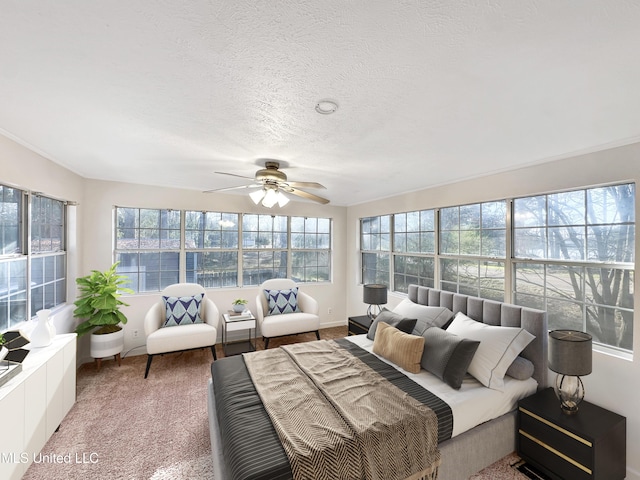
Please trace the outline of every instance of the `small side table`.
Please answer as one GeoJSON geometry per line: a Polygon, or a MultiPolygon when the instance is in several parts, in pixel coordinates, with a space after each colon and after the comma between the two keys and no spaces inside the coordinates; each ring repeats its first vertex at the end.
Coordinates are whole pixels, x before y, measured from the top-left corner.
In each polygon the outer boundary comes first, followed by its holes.
{"type": "Polygon", "coordinates": [[[223,327],[222,344],[224,355],[229,356],[256,350],[256,320],[252,313],[248,312],[249,313],[235,317],[227,313],[223,314],[223,327]],[[248,330],[248,339],[239,341],[229,342],[228,336],[230,332],[243,330],[248,330]],[[253,341],[252,334],[251,330],[253,330],[253,341]]]}
{"type": "Polygon", "coordinates": [[[591,480],[622,480],[626,475],[626,418],[585,401],[580,403],[578,412],[572,416],[561,412],[560,403],[552,388],[548,388],[520,401],[518,405],[517,455],[554,479],[591,480]]]}
{"type": "Polygon", "coordinates": [[[369,328],[372,323],[372,319],[367,315],[362,315],[360,316],[354,316],[348,318],[348,335],[353,335],[364,334],[368,333],[369,328]]]}

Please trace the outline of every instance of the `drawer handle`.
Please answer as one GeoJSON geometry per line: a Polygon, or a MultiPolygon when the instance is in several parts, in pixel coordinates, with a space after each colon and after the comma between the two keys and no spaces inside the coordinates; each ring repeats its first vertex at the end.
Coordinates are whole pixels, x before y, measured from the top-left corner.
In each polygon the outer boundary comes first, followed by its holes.
{"type": "Polygon", "coordinates": [[[543,423],[578,441],[588,446],[589,448],[593,446],[592,442],[582,438],[575,434],[554,424],[522,407],[518,407],[520,411],[543,423]]]}
{"type": "Polygon", "coordinates": [[[534,442],[553,453],[559,457],[570,463],[578,468],[591,475],[592,471],[583,465],[557,450],[520,429],[519,433],[534,442]]]}

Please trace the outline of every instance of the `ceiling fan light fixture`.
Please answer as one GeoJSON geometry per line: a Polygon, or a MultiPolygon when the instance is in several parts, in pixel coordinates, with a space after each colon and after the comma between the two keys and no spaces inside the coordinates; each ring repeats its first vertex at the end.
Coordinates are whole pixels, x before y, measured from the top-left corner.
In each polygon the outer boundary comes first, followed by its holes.
{"type": "Polygon", "coordinates": [[[269,188],[266,192],[263,199],[262,200],[262,205],[266,207],[267,208],[272,208],[277,202],[278,204],[278,194],[277,190],[269,188]]]}
{"type": "Polygon", "coordinates": [[[315,109],[317,113],[324,115],[329,115],[334,113],[338,108],[338,106],[336,102],[328,99],[324,99],[317,102],[315,109]]]}
{"type": "Polygon", "coordinates": [[[278,204],[280,208],[281,208],[288,204],[290,200],[289,199],[282,191],[278,191],[277,193],[278,199],[278,204]]]}
{"type": "MultiPolygon", "coordinates": [[[[287,205],[290,200],[289,194],[322,204],[328,204],[329,200],[312,193],[306,191],[307,188],[314,189],[323,189],[327,188],[316,182],[311,182],[289,181],[285,173],[279,170],[280,163],[273,160],[269,160],[265,162],[265,168],[257,171],[254,178],[254,184],[250,184],[203,191],[204,193],[221,192],[242,189],[258,189],[248,194],[255,205],[261,205],[267,208],[272,208],[276,203],[281,207],[287,205]]],[[[229,175],[242,178],[252,178],[231,173],[219,172],[214,172],[220,174],[229,175]]]]}
{"type": "Polygon", "coordinates": [[[264,189],[260,189],[250,193],[249,195],[254,204],[258,205],[260,202],[265,196],[265,191],[264,189]]]}

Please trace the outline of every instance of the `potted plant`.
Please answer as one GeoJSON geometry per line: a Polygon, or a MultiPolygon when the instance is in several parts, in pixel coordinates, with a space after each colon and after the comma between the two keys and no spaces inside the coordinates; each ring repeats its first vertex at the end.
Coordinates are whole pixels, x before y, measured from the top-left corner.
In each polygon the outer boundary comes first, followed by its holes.
{"type": "Polygon", "coordinates": [[[246,299],[238,298],[232,302],[234,312],[239,313],[243,312],[248,301],[246,299]]]}
{"type": "Polygon", "coordinates": [[[122,293],[135,293],[131,289],[121,286],[128,281],[127,277],[116,273],[117,261],[107,270],[103,272],[92,270],[91,274],[76,279],[80,295],[75,302],[74,316],[82,320],[76,328],[76,333],[81,336],[91,332],[91,354],[93,358],[99,359],[119,354],[124,349],[124,332],[120,324],[127,324],[127,318],[120,310],[120,306],[129,306],[119,298],[122,293]]]}

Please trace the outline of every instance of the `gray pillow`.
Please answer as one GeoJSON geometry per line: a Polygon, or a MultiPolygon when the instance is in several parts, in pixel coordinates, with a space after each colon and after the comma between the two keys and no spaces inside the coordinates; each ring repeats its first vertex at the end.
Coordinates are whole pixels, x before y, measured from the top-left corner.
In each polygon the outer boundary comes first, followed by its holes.
{"type": "Polygon", "coordinates": [[[383,308],[382,310],[375,319],[369,329],[367,336],[370,340],[374,340],[377,327],[379,322],[383,322],[398,329],[405,333],[411,333],[414,328],[416,323],[416,319],[411,319],[407,318],[383,308]]]}
{"type": "Polygon", "coordinates": [[[424,332],[425,344],[421,361],[421,366],[425,369],[438,377],[454,389],[460,388],[468,367],[471,362],[480,342],[466,339],[436,327],[431,327],[424,332]]]}
{"type": "Polygon", "coordinates": [[[518,356],[507,369],[506,374],[518,380],[526,380],[533,376],[534,371],[534,367],[533,363],[524,357],[518,356]]]}
{"type": "Polygon", "coordinates": [[[398,314],[406,318],[417,318],[417,323],[412,333],[416,335],[422,335],[429,328],[433,326],[443,328],[453,317],[453,313],[445,307],[435,306],[428,306],[415,303],[406,298],[393,309],[393,312],[398,314]]]}

